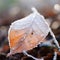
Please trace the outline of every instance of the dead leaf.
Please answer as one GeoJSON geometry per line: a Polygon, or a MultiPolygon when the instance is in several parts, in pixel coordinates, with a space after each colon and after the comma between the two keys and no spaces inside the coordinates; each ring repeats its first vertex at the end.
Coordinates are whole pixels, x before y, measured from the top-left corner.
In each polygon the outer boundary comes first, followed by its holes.
{"type": "Polygon", "coordinates": [[[46,41],[44,40],[45,38],[48,34],[49,30],[49,28],[43,16],[38,13],[34,8],[33,11],[34,9],[33,13],[32,13],[26,17],[22,19],[16,21],[12,23],[9,29],[8,36],[10,48],[10,54],[19,53],[23,52],[25,50],[26,51],[32,49],[38,45],[40,43],[46,41]]]}

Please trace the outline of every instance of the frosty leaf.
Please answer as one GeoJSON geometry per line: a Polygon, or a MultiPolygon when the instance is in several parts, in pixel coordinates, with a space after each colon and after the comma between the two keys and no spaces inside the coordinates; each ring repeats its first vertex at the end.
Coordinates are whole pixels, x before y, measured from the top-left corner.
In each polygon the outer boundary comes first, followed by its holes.
{"type": "Polygon", "coordinates": [[[39,43],[44,42],[44,38],[48,35],[49,29],[49,27],[46,22],[43,16],[38,13],[35,9],[33,9],[33,13],[32,13],[26,17],[22,19],[16,21],[11,24],[8,34],[9,41],[10,49],[10,53],[12,54],[20,52],[20,53],[24,51],[25,50],[26,51],[32,49],[38,45],[39,43]]]}

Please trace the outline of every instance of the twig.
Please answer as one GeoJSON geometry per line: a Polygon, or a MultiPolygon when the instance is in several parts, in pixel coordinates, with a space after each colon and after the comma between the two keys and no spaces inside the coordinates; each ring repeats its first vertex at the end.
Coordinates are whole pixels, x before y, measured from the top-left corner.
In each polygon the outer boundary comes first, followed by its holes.
{"type": "Polygon", "coordinates": [[[49,29],[51,34],[53,38],[54,43],[55,43],[59,50],[59,47],[60,49],[58,41],[56,39],[54,34],[50,28],[49,29]]]}
{"type": "Polygon", "coordinates": [[[54,52],[54,55],[53,60],[57,60],[57,52],[54,52]]]}
{"type": "Polygon", "coordinates": [[[27,51],[23,51],[23,53],[29,57],[33,58],[35,60],[44,60],[44,58],[39,59],[34,57],[26,52],[27,51]]]}

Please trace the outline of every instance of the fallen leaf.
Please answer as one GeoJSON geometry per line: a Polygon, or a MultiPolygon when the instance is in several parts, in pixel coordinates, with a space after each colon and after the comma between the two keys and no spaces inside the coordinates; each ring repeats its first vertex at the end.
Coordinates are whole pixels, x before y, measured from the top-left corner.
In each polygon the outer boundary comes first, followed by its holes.
{"type": "Polygon", "coordinates": [[[33,13],[32,13],[26,17],[16,21],[12,23],[9,29],[8,36],[10,48],[10,54],[19,53],[24,52],[22,51],[26,51],[34,48],[39,44],[42,42],[46,41],[44,40],[46,36],[47,36],[49,31],[49,27],[46,22],[44,18],[41,14],[40,15],[34,7],[33,9],[33,13]]]}

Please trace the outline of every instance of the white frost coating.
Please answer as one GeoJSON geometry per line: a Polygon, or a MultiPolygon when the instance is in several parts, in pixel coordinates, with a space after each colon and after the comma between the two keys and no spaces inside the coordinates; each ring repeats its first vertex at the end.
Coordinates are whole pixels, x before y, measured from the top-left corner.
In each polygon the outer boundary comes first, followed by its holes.
{"type": "Polygon", "coordinates": [[[16,21],[11,24],[10,29],[18,29],[16,30],[20,29],[18,30],[25,29],[31,26],[35,31],[37,28],[38,27],[39,28],[38,31],[41,31],[43,36],[45,36],[46,37],[49,31],[49,29],[48,25],[47,25],[45,20],[43,16],[38,13],[36,9],[34,11],[34,7],[33,9],[33,13],[32,13],[26,17],[16,21]],[[35,25],[37,26],[34,26],[35,25]]]}

